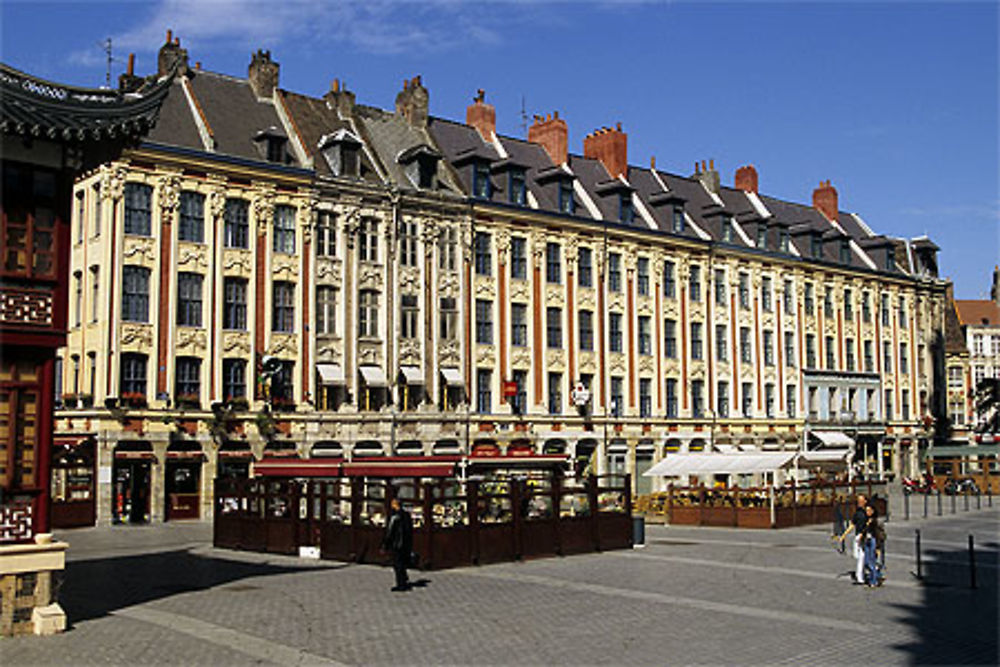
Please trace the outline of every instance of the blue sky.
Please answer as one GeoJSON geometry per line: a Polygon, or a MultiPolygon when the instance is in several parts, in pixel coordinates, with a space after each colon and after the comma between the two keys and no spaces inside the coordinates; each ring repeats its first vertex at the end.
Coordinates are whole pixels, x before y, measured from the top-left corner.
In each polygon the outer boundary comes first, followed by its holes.
{"type": "Polygon", "coordinates": [[[320,96],[335,77],[345,81],[361,102],[390,108],[403,79],[420,73],[431,94],[431,113],[459,120],[478,87],[496,107],[499,132],[522,137],[522,98],[528,115],[558,112],[569,122],[571,151],[581,152],[585,133],[620,121],[629,136],[629,162],[646,166],[655,154],[658,168],[689,175],[696,160],[712,158],[729,185],[738,166],[752,162],[758,169],[762,193],[805,203],[820,180],[830,179],[840,192],[840,208],[859,213],[876,232],[908,237],[927,234],[941,246],[941,272],[955,281],[957,298],[987,298],[992,268],[1000,262],[1000,138],[998,134],[998,2],[731,2],[464,2],[460,0],[329,2],[318,0],[172,0],[116,2],[2,2],[0,56],[8,64],[57,81],[101,86],[106,68],[100,42],[111,36],[115,51],[114,76],[121,72],[128,52],[136,52],[138,74],[150,73],[168,27],[204,68],[244,76],[252,51],[263,46],[281,65],[282,88],[320,96]]]}

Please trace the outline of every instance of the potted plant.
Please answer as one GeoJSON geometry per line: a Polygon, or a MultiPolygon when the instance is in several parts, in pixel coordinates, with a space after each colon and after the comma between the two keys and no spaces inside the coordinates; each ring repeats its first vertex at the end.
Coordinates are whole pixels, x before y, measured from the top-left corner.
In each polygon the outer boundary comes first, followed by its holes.
{"type": "Polygon", "coordinates": [[[93,406],[93,396],[88,393],[80,393],[77,398],[79,407],[85,408],[89,408],[93,406]]]}
{"type": "Polygon", "coordinates": [[[249,402],[247,398],[243,396],[226,399],[226,403],[229,409],[233,411],[244,412],[249,410],[249,402]]]}
{"type": "Polygon", "coordinates": [[[134,392],[126,392],[121,395],[121,402],[130,407],[137,408],[142,408],[146,407],[147,403],[146,395],[144,393],[134,392]]]}
{"type": "Polygon", "coordinates": [[[177,407],[182,409],[187,408],[196,409],[200,407],[200,397],[196,394],[181,394],[177,396],[176,401],[177,407]]]}
{"type": "Polygon", "coordinates": [[[67,392],[62,394],[62,401],[63,405],[67,408],[73,408],[77,407],[77,402],[78,398],[76,393],[71,392],[67,392]]]}

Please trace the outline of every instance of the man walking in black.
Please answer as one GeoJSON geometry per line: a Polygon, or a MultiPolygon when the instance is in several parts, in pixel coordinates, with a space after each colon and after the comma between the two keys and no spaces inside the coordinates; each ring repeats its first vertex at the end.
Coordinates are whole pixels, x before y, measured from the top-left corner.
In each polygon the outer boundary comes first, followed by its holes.
{"type": "Polygon", "coordinates": [[[393,498],[390,505],[392,513],[387,524],[383,547],[392,554],[395,584],[391,591],[405,591],[410,589],[407,572],[407,568],[410,563],[412,551],[413,533],[412,520],[409,513],[402,507],[400,502],[397,498],[393,498]]]}

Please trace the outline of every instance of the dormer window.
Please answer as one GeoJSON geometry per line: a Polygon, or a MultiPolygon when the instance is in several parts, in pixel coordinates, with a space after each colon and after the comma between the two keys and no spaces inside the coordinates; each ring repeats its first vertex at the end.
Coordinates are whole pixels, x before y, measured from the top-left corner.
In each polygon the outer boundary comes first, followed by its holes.
{"type": "Polygon", "coordinates": [[[683,233],[685,228],[684,208],[680,206],[676,206],[673,208],[672,223],[672,229],[674,233],[683,233]]]}
{"type": "Polygon", "coordinates": [[[437,151],[424,143],[406,150],[400,154],[397,160],[404,168],[406,175],[415,186],[421,189],[432,189],[436,186],[437,164],[441,156],[437,151]]]}
{"type": "Polygon", "coordinates": [[[790,236],[788,230],[779,230],[779,248],[781,252],[785,253],[789,253],[790,243],[790,236]]]}
{"type": "Polygon", "coordinates": [[[472,193],[474,197],[481,199],[490,199],[492,187],[491,188],[489,166],[486,162],[475,162],[472,166],[472,193]]]}
{"type": "Polygon", "coordinates": [[[625,224],[632,224],[634,221],[634,210],[631,193],[619,193],[619,221],[625,224]]]}
{"type": "Polygon", "coordinates": [[[721,235],[722,242],[731,243],[733,239],[733,222],[731,217],[723,216],[721,222],[722,226],[721,235]]]}
{"type": "Polygon", "coordinates": [[[886,271],[896,271],[895,252],[893,246],[889,246],[886,250],[886,271]]]}
{"type": "Polygon", "coordinates": [[[287,137],[283,131],[273,126],[267,128],[258,132],[253,138],[254,143],[256,144],[263,157],[269,162],[284,164],[288,162],[287,143],[287,137]]]}
{"type": "Polygon", "coordinates": [[[333,174],[339,176],[356,177],[360,175],[360,150],[362,145],[360,139],[344,128],[334,133],[323,137],[320,141],[318,146],[333,174]]]}
{"type": "Polygon", "coordinates": [[[526,190],[525,173],[524,169],[518,168],[511,168],[508,173],[508,178],[509,200],[511,204],[522,206],[526,206],[526,190]]]}
{"type": "Polygon", "coordinates": [[[765,249],[767,244],[767,238],[768,226],[766,222],[761,222],[757,228],[757,234],[756,245],[758,248],[765,249]]]}
{"type": "Polygon", "coordinates": [[[815,259],[819,259],[822,257],[823,249],[823,243],[821,238],[817,235],[813,235],[811,238],[811,256],[815,259]]]}
{"type": "Polygon", "coordinates": [[[840,262],[847,265],[851,264],[851,251],[849,239],[842,239],[840,243],[840,250],[839,254],[840,258],[840,262]]]}
{"type": "Polygon", "coordinates": [[[559,182],[558,201],[559,211],[571,215],[575,213],[575,204],[573,188],[573,183],[569,180],[563,180],[559,182]]]}

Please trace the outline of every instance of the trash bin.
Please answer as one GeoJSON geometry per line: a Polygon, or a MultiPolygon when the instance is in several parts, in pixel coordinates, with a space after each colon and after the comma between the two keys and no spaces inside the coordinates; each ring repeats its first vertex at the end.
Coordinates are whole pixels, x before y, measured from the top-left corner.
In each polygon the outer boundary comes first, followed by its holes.
{"type": "Polygon", "coordinates": [[[633,516],[633,546],[645,546],[645,520],[644,516],[633,516]]]}

